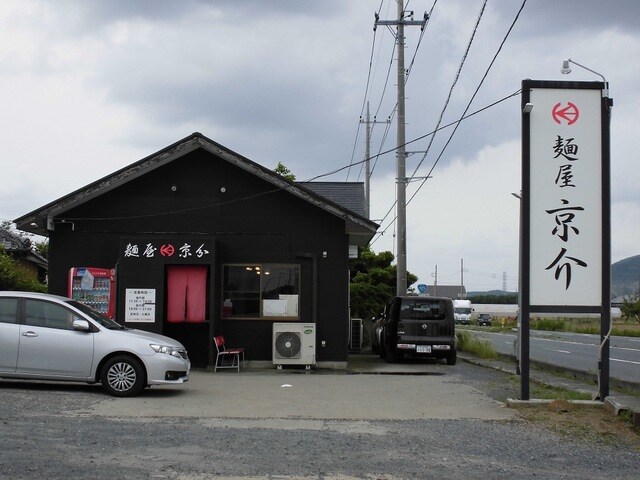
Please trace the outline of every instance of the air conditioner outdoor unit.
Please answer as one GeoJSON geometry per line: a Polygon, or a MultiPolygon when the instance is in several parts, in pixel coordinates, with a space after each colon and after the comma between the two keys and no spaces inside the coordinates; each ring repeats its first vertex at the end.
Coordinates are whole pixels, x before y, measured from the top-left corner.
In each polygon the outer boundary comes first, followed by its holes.
{"type": "Polygon", "coordinates": [[[284,365],[305,365],[307,369],[316,364],[316,354],[315,343],[316,345],[315,323],[273,323],[273,364],[277,366],[279,370],[284,365]]]}

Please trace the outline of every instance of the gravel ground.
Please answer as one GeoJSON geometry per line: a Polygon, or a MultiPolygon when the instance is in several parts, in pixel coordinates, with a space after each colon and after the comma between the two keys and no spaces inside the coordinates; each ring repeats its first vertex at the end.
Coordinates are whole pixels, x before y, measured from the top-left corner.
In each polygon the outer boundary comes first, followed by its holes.
{"type": "MultiPolygon", "coordinates": [[[[532,478],[581,479],[600,478],[637,479],[640,451],[630,445],[566,439],[537,424],[523,421],[435,420],[351,422],[333,420],[293,419],[247,419],[156,417],[126,418],[96,416],[89,412],[106,398],[98,386],[41,384],[0,381],[0,479],[139,479],[162,478],[188,480],[223,479],[300,479],[349,480],[354,479],[403,480],[428,478],[451,479],[528,479],[532,478]]],[[[502,373],[460,362],[454,374],[498,401],[518,394],[518,385],[502,373]]]]}

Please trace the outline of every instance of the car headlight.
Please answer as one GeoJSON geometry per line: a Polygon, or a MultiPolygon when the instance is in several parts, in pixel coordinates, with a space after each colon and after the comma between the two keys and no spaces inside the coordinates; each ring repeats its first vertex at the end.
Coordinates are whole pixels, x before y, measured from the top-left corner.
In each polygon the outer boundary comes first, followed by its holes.
{"type": "Polygon", "coordinates": [[[182,358],[182,357],[176,348],[169,346],[160,345],[154,344],[150,344],[150,347],[157,353],[161,353],[170,355],[178,358],[182,358]]]}

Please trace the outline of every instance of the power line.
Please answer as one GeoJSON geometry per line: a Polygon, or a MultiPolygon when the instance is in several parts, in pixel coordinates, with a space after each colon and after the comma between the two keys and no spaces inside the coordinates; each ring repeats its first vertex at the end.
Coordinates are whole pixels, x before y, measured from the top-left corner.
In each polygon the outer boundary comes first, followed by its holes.
{"type": "MultiPolygon", "coordinates": [[[[467,105],[459,120],[448,125],[442,128],[455,124],[454,129],[435,162],[416,190],[407,203],[410,203],[424,185],[437,165],[456,132],[458,127],[463,119],[480,112],[478,110],[469,116],[465,116],[482,85],[501,51],[528,0],[524,0],[518,11],[514,19],[500,45],[485,72],[479,84],[467,105]]],[[[520,93],[520,89],[512,94],[484,108],[483,110],[503,101],[520,93]]],[[[372,244],[390,227],[388,226],[383,231],[378,233],[376,237],[369,243],[372,244]]],[[[436,129],[434,133],[441,129],[436,129]]],[[[391,222],[396,222],[394,218],[391,222]]]]}
{"type": "MultiPolygon", "coordinates": [[[[439,127],[438,129],[415,138],[404,143],[404,146],[410,145],[424,139],[437,132],[455,125],[494,106],[515,96],[520,94],[521,90],[520,89],[515,92],[471,113],[443,126],[439,127]]],[[[366,161],[366,159],[348,164],[323,174],[318,175],[310,178],[304,181],[313,181],[328,176],[336,174],[354,165],[366,161]]],[[[389,153],[395,152],[397,147],[383,151],[370,158],[370,160],[377,158],[389,153]]]]}
{"type": "MultiPolygon", "coordinates": [[[[478,16],[473,30],[462,58],[455,77],[450,89],[446,100],[440,114],[436,127],[436,130],[442,121],[449,104],[454,89],[458,82],[459,78],[477,31],[479,25],[484,13],[486,6],[488,0],[484,0],[484,1],[478,16]]],[[[426,150],[422,158],[414,170],[412,176],[413,178],[427,156],[435,138],[435,135],[432,135],[426,150]]]]}
{"type": "MultiPolygon", "coordinates": [[[[205,209],[249,200],[285,190],[291,187],[288,185],[284,187],[279,187],[260,193],[246,196],[228,201],[212,203],[192,208],[148,214],[124,216],[104,217],[97,218],[93,217],[65,217],[64,220],[74,220],[79,221],[83,220],[90,221],[123,220],[157,217],[165,215],[171,215],[183,213],[187,213],[205,209]]],[[[456,121],[441,127],[440,129],[447,128],[498,104],[520,93],[520,89],[518,91],[468,115],[456,121]]],[[[327,173],[318,175],[307,180],[303,180],[303,182],[308,182],[343,171],[350,166],[350,164],[327,173]]],[[[416,142],[436,132],[432,132],[407,142],[407,144],[416,142]]],[[[372,158],[376,158],[387,153],[393,152],[395,149],[380,153],[372,158]]],[[[364,160],[356,163],[364,162],[364,160]]]]}
{"type": "MultiPolygon", "coordinates": [[[[437,129],[437,131],[442,130],[449,127],[454,125],[458,125],[461,121],[471,117],[500,103],[518,95],[521,93],[521,89],[519,89],[511,94],[487,106],[461,118],[458,120],[445,125],[437,129]]],[[[372,240],[371,244],[375,243],[378,238],[384,234],[389,227],[396,220],[394,216],[390,223],[382,232],[378,232],[376,237],[372,240]]],[[[428,136],[437,133],[435,131],[406,143],[409,144],[422,139],[428,136]]],[[[395,205],[394,203],[391,208],[389,212],[385,216],[382,221],[387,217],[395,205]]],[[[410,200],[412,200],[417,193],[416,191],[410,200]]],[[[426,180],[426,176],[421,185],[422,186],[426,180]]],[[[384,153],[388,153],[391,151],[383,152],[384,153]]],[[[432,169],[430,173],[434,170],[432,169]]]]}
{"type": "MultiPolygon", "coordinates": [[[[425,31],[438,0],[435,0],[428,14],[423,27],[412,57],[409,67],[406,71],[404,82],[405,86],[407,84],[424,35],[425,31]]],[[[382,91],[378,105],[374,114],[374,120],[379,114],[386,92],[393,64],[393,59],[396,52],[396,44],[394,41],[394,46],[391,52],[391,56],[385,78],[385,82],[382,91]]],[[[387,123],[390,123],[395,115],[398,106],[396,102],[388,119],[387,123]]],[[[381,142],[380,149],[383,148],[390,126],[387,125],[381,142]]],[[[373,174],[377,160],[376,160],[370,174],[373,174]]],[[[362,172],[362,166],[357,177],[359,179],[362,172]]],[[[347,174],[347,181],[350,174],[350,168],[347,174]]],[[[375,123],[371,131],[372,134],[375,127],[375,123]]],[[[371,66],[368,73],[371,74],[371,66]]],[[[369,84],[367,79],[367,90],[369,84]]],[[[352,162],[354,157],[352,153],[352,162]]]]}
{"type": "MultiPolygon", "coordinates": [[[[466,114],[483,84],[508,38],[520,15],[527,1],[528,0],[524,0],[514,19],[492,59],[483,76],[462,114],[463,117],[466,114]]],[[[457,123],[450,136],[430,170],[407,203],[410,203],[424,185],[440,160],[456,132],[460,123],[457,123]]]]}
{"type": "MultiPolygon", "coordinates": [[[[376,29],[374,29],[371,50],[369,65],[364,97],[360,115],[360,119],[361,121],[367,99],[371,76],[372,67],[373,61],[373,57],[375,49],[376,29]]],[[[361,127],[361,123],[359,121],[352,151],[351,159],[352,163],[355,155],[361,127]]],[[[348,180],[350,169],[347,175],[347,180],[348,180]]]]}

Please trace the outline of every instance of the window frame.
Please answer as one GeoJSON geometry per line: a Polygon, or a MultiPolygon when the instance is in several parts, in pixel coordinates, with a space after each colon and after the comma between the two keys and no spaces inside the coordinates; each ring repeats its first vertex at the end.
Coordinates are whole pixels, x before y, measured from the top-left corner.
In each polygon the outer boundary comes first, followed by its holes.
{"type": "MultiPolygon", "coordinates": [[[[15,306],[14,321],[12,322],[6,321],[4,320],[9,318],[8,315],[2,315],[0,318],[0,323],[13,325],[21,323],[20,316],[20,299],[17,297],[0,297],[0,302],[5,301],[11,301],[15,302],[15,306]]],[[[0,313],[6,313],[2,310],[0,310],[0,313]]]]}
{"type": "MultiPolygon", "coordinates": [[[[224,263],[222,266],[222,293],[220,315],[222,320],[232,320],[287,321],[299,321],[301,317],[301,296],[302,266],[298,263],[287,263],[256,262],[252,263],[224,263]],[[232,315],[226,315],[224,303],[226,299],[231,298],[226,282],[225,276],[228,268],[256,269],[260,270],[260,278],[257,291],[247,290],[246,292],[250,294],[258,294],[258,316],[240,315],[236,316],[232,315]],[[263,297],[265,286],[262,280],[266,277],[263,272],[279,268],[294,269],[296,272],[296,283],[293,295],[297,295],[297,314],[285,316],[275,315],[264,315],[265,306],[264,301],[271,299],[263,297]]],[[[241,293],[244,290],[235,290],[232,292],[241,293]]]]}
{"type": "Polygon", "coordinates": [[[24,298],[24,318],[23,322],[25,326],[37,328],[47,328],[59,330],[73,331],[73,320],[87,320],[76,312],[64,305],[56,302],[52,302],[45,299],[28,298],[24,298]],[[45,323],[33,322],[33,318],[35,318],[29,310],[31,304],[44,307],[43,313],[50,313],[45,310],[48,308],[57,309],[64,313],[65,318],[54,317],[53,315],[44,317],[45,323]]]}

